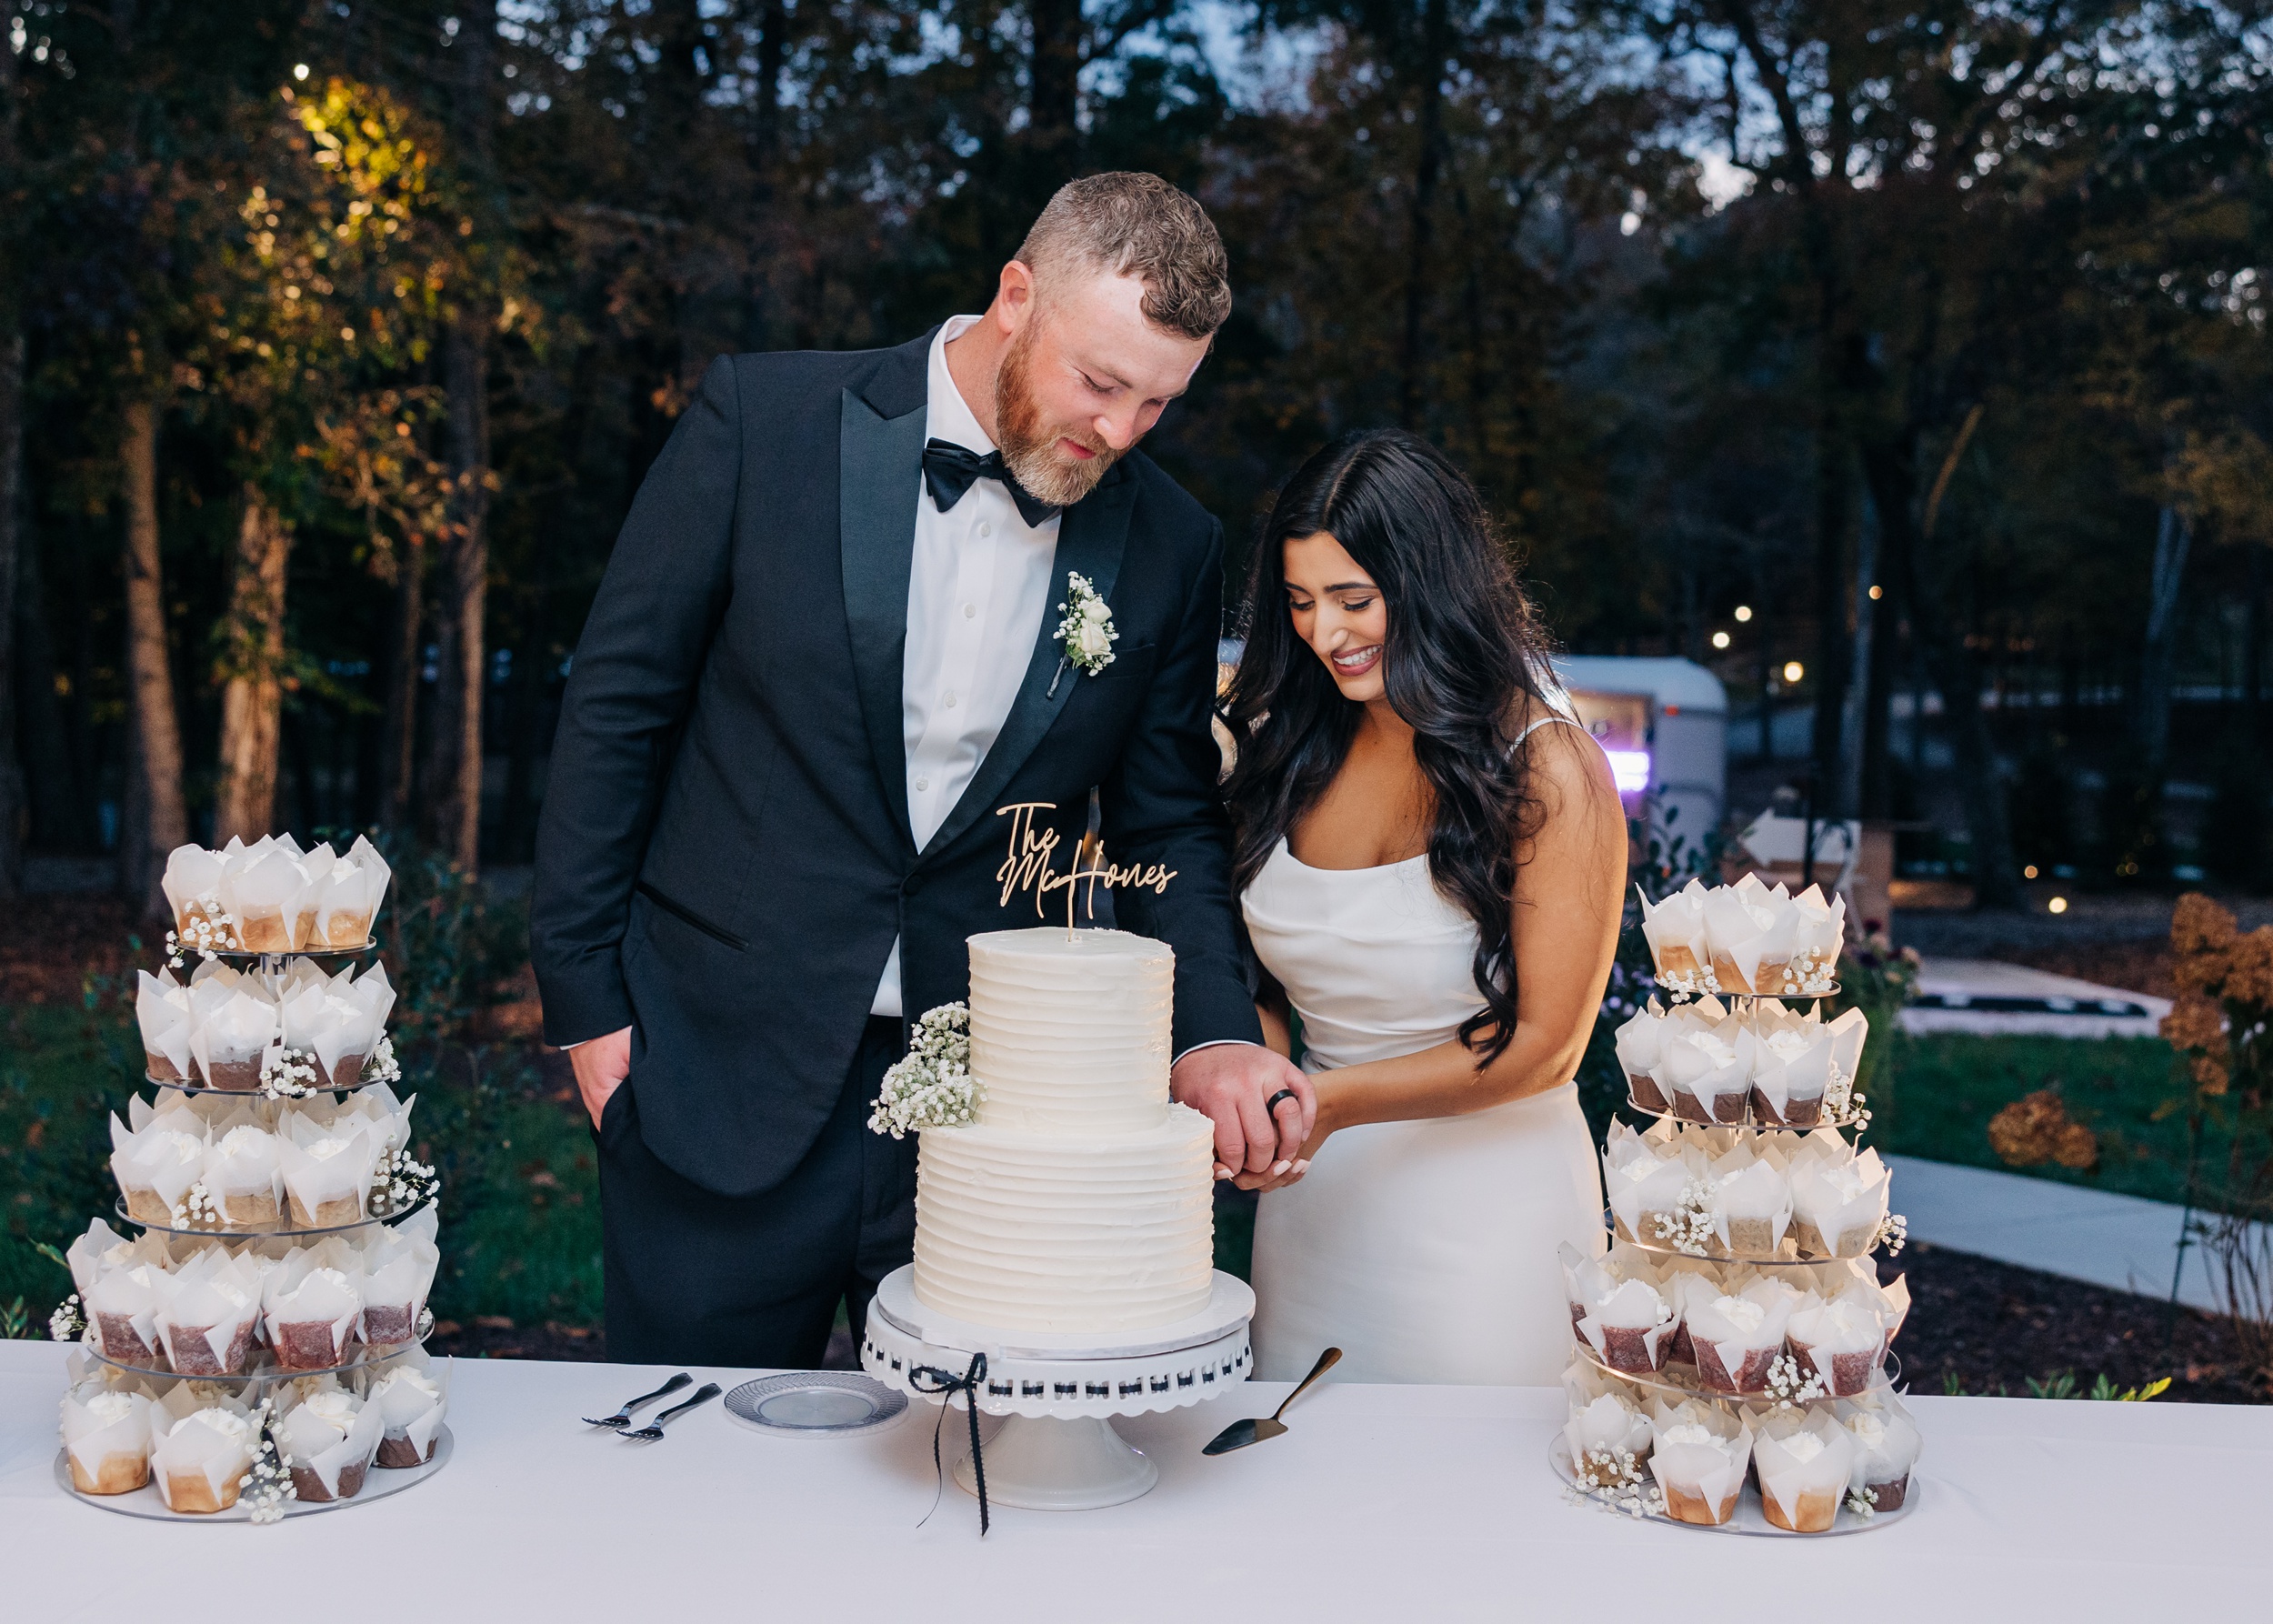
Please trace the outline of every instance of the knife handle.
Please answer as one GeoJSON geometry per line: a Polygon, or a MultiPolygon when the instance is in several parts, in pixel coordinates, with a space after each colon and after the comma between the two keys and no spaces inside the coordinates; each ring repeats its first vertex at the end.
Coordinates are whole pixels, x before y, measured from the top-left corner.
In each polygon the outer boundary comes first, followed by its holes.
{"type": "Polygon", "coordinates": [[[1297,1398],[1339,1361],[1343,1355],[1339,1347],[1329,1347],[1321,1355],[1307,1375],[1302,1379],[1273,1415],[1273,1420],[1278,1419],[1297,1398]]]}

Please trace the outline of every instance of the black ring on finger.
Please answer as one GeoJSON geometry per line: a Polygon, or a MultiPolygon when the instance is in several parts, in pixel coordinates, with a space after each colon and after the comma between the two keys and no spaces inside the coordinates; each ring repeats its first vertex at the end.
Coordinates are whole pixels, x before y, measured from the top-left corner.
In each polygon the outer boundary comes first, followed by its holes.
{"type": "Polygon", "coordinates": [[[1299,1101],[1299,1098],[1296,1091],[1289,1088],[1281,1089],[1267,1098],[1266,1108],[1267,1115],[1275,1118],[1277,1106],[1283,1101],[1299,1101]]]}

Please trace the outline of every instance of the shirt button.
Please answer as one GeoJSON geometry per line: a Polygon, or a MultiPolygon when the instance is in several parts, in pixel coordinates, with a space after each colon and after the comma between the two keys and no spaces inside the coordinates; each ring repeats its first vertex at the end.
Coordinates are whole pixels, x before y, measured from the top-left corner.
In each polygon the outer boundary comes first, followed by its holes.
{"type": "Polygon", "coordinates": [[[929,786],[929,780],[927,777],[918,777],[915,781],[915,788],[920,793],[928,791],[929,786]]]}
{"type": "Polygon", "coordinates": [[[976,617],[976,605],[966,603],[963,607],[963,612],[966,619],[976,617]]]}
{"type": "Polygon", "coordinates": [[[992,533],[991,524],[982,520],[976,526],[976,533],[979,537],[984,538],[990,536],[992,533]]]}
{"type": "Polygon", "coordinates": [[[948,708],[953,708],[956,704],[956,695],[952,691],[947,691],[944,696],[943,705],[948,708]]]}

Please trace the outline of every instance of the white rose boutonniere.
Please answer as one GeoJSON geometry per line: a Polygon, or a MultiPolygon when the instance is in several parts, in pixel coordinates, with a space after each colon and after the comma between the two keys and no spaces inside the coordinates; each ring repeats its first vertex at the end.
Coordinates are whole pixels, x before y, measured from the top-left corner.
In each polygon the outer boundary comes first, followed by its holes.
{"type": "Polygon", "coordinates": [[[1068,600],[1056,606],[1063,616],[1056,632],[1064,650],[1064,662],[1093,677],[1113,662],[1112,644],[1118,638],[1109,607],[1086,577],[1076,572],[1068,572],[1068,600]]]}

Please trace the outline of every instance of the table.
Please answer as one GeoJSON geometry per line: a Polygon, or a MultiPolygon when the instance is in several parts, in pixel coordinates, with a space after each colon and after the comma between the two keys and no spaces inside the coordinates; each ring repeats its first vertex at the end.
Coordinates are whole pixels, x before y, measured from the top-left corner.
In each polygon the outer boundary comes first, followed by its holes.
{"type": "MultiPolygon", "coordinates": [[[[1555,1389],[1324,1385],[1290,1410],[1288,1436],[1217,1459],[1198,1446],[1237,1416],[1267,1413],[1287,1388],[1258,1382],[1208,1405],[1120,1423],[1162,1471],[1153,1493],[1111,1510],[1055,1514],[996,1508],[993,1534],[980,1541],[975,1501],[950,1484],[935,1513],[929,1407],[886,1434],[837,1442],[766,1438],[710,1406],[682,1419],[660,1446],[635,1446],[577,1424],[660,1380],[646,1367],[459,1360],[452,1379],[455,1459],[428,1484],[379,1504],[268,1526],[186,1527],[129,1520],[75,1502],[51,1478],[65,1348],[0,1342],[0,1577],[10,1617],[48,1624],[81,1619],[241,1620],[274,1609],[259,1598],[319,1594],[357,1571],[386,1575],[386,1614],[416,1620],[741,1619],[1086,1624],[1092,1620],[1661,1618],[1770,1624],[1803,1595],[1828,1619],[1944,1624],[1998,1619],[2263,1618],[2273,1592],[2273,1408],[1921,1398],[1911,1400],[1927,1439],[1918,1511],[1880,1532],[1811,1542],[1738,1539],[1643,1524],[1564,1503],[1542,1454],[1563,1413],[1555,1389]]],[[[362,1619],[380,1604],[367,1588],[336,1614],[362,1619]]],[[[695,1370],[728,1387],[756,1372],[695,1370]]]]}

